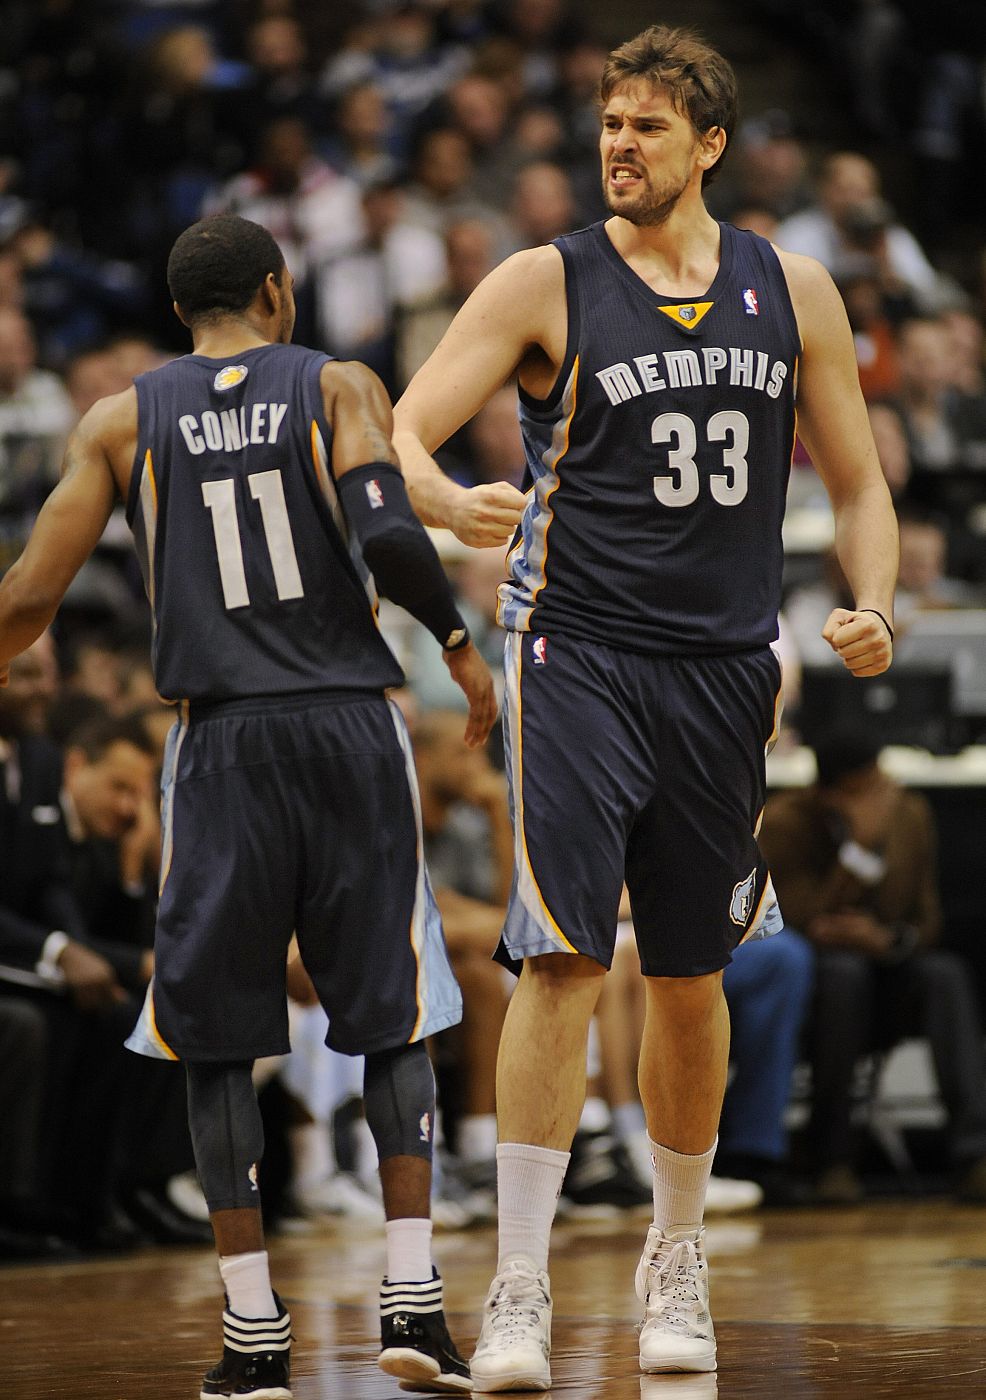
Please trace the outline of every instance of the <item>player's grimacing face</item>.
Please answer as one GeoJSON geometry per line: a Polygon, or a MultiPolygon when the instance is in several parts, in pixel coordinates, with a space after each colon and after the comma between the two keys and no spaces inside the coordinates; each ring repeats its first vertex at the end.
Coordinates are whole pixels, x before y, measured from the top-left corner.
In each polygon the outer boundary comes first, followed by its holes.
{"type": "Polygon", "coordinates": [[[667,90],[639,80],[614,90],[603,109],[600,143],[604,199],[612,212],[639,226],[659,225],[667,219],[698,169],[696,158],[701,148],[696,131],[687,116],[676,109],[667,90]]]}

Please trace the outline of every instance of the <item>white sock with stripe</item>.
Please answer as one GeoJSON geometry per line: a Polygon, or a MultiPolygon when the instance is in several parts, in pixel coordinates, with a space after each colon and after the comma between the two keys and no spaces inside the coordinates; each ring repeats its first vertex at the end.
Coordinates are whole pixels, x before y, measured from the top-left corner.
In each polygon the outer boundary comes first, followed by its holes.
{"type": "Polygon", "coordinates": [[[270,1283],[268,1255],[265,1250],[229,1256],[219,1256],[219,1269],[228,1299],[230,1311],[242,1319],[271,1319],[277,1316],[278,1310],[270,1283]]]}
{"type": "Polygon", "coordinates": [[[394,1282],[432,1282],[433,1270],[431,1253],[432,1223],[429,1218],[405,1218],[386,1221],[387,1280],[394,1282]]]}
{"type": "Polygon", "coordinates": [[[550,1233],[570,1154],[530,1144],[501,1143],[496,1148],[498,1192],[498,1273],[510,1258],[521,1256],[530,1260],[539,1272],[547,1269],[550,1233]]]}

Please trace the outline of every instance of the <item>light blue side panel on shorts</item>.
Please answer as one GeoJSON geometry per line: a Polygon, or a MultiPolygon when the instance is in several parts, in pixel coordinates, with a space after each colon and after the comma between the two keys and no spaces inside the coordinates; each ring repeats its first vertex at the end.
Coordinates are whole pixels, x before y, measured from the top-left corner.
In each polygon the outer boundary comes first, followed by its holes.
{"type": "Polygon", "coordinates": [[[521,718],[521,647],[531,644],[529,635],[511,631],[506,638],[504,653],[505,681],[503,707],[504,744],[509,798],[514,834],[514,875],[503,934],[503,942],[512,957],[517,959],[549,953],[578,951],[562,933],[543,900],[529,857],[524,828],[525,817],[522,781],[523,764],[521,718]]]}
{"type": "Polygon", "coordinates": [[[420,800],[410,739],[400,709],[391,701],[389,706],[400,746],[404,754],[407,777],[415,815],[418,856],[417,883],[411,929],[411,938],[417,966],[417,989],[418,1016],[408,1043],[413,1043],[459,1022],[463,1015],[461,994],[450,964],[439,911],[435,900],[423,855],[423,835],[420,800]]]}

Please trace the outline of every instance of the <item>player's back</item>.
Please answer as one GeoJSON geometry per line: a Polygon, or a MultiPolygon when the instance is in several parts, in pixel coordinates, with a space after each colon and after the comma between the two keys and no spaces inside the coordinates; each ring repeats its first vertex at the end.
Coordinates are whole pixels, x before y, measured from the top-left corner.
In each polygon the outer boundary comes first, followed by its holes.
{"type": "Polygon", "coordinates": [[[154,670],[159,693],[170,699],[213,700],[327,690],[379,690],[402,683],[402,673],[375,624],[373,584],[354,541],[348,540],[331,473],[331,431],[324,416],[319,377],[327,356],[301,347],[276,344],[250,349],[227,361],[191,354],[137,379],[138,443],[127,508],[154,616],[154,670]]]}

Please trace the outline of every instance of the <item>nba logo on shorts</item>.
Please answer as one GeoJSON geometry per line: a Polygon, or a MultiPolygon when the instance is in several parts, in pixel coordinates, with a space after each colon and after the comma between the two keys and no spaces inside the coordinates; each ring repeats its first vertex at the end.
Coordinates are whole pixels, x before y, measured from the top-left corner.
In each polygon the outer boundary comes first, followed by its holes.
{"type": "Polygon", "coordinates": [[[748,288],[743,291],[743,300],[746,314],[755,316],[759,316],[759,308],[757,294],[754,288],[748,288]]]}
{"type": "Polygon", "coordinates": [[[733,923],[745,928],[748,922],[752,910],[755,891],[756,875],[755,868],[746,879],[736,884],[733,889],[730,903],[729,916],[733,923]]]}
{"type": "Polygon", "coordinates": [[[533,644],[532,651],[535,665],[541,665],[545,664],[546,658],[546,650],[547,640],[546,636],[541,635],[536,638],[533,644]]]}
{"type": "Polygon", "coordinates": [[[366,485],[366,492],[372,509],[382,508],[384,504],[384,500],[382,490],[377,479],[371,479],[366,485]]]}

